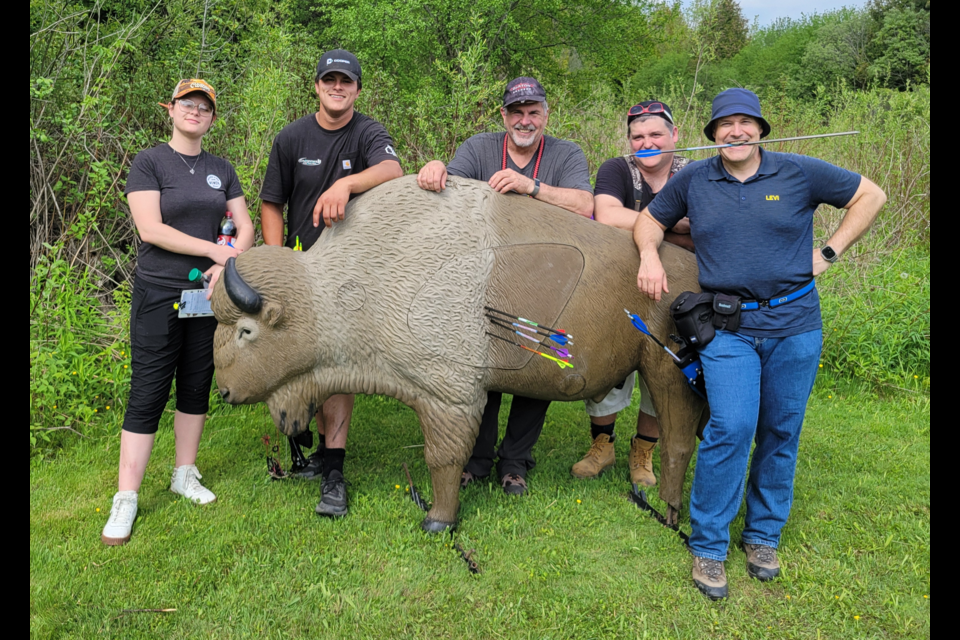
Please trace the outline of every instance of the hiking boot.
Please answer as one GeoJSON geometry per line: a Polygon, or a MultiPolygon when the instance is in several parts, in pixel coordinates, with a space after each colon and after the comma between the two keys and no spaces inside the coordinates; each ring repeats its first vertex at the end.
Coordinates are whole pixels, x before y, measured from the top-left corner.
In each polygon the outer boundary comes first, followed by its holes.
{"type": "Polygon", "coordinates": [[[118,491],[113,498],[110,516],[101,534],[102,543],[109,546],[122,545],[129,541],[131,535],[132,525],[136,517],[138,509],[138,495],[136,491],[118,491]]]}
{"type": "Polygon", "coordinates": [[[463,471],[461,477],[460,485],[460,489],[463,489],[470,484],[477,481],[481,480],[485,480],[488,476],[476,476],[471,472],[467,471],[463,471]]]}
{"type": "Polygon", "coordinates": [[[594,439],[590,448],[583,458],[571,467],[571,475],[576,478],[585,479],[598,477],[601,473],[615,464],[614,444],[608,434],[601,433],[594,439]]]}
{"type": "Polygon", "coordinates": [[[692,577],[695,584],[700,591],[712,600],[716,600],[726,598],[728,594],[728,586],[723,562],[701,557],[694,556],[693,560],[692,577]]]}
{"type": "Polygon", "coordinates": [[[761,581],[766,581],[771,580],[779,576],[780,568],[776,549],[767,545],[742,543],[740,544],[746,555],[746,562],[747,572],[749,576],[761,581]]]}
{"type": "Polygon", "coordinates": [[[305,464],[299,461],[294,462],[289,473],[294,477],[306,480],[313,480],[322,476],[323,468],[324,448],[319,448],[308,456],[305,464]]]}
{"type": "Polygon", "coordinates": [[[194,464],[183,465],[174,469],[171,480],[170,491],[186,497],[199,504],[207,504],[215,501],[216,497],[212,492],[200,484],[199,479],[202,477],[194,464]]]}
{"type": "Polygon", "coordinates": [[[524,478],[516,474],[507,474],[502,477],[501,485],[505,493],[509,495],[522,495],[526,493],[527,489],[527,485],[524,478]]]}
{"type": "Polygon", "coordinates": [[[348,511],[346,482],[341,472],[334,468],[324,479],[321,488],[321,500],[317,505],[315,510],[316,514],[334,517],[338,517],[346,515],[348,511]]]}
{"type": "Polygon", "coordinates": [[[658,482],[653,472],[653,451],[657,444],[635,437],[631,439],[631,447],[629,457],[629,466],[631,482],[646,487],[652,487],[658,482]]]}

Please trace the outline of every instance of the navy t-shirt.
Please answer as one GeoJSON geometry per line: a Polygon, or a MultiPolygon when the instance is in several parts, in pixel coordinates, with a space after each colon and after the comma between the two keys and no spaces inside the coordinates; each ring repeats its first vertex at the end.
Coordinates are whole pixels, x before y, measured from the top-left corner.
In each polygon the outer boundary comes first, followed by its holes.
{"type": "MultiPolygon", "coordinates": [[[[286,246],[293,248],[298,237],[304,250],[311,249],[325,227],[322,219],[317,227],[313,227],[313,210],[320,196],[335,182],[341,178],[363,171],[386,160],[399,162],[390,136],[380,123],[355,111],[349,123],[337,130],[326,130],[318,124],[315,113],[305,116],[284,127],[274,139],[260,196],[261,200],[287,206],[287,231],[286,246]]],[[[351,194],[351,199],[360,194],[351,194]]]]}
{"type": "MultiPolygon", "coordinates": [[[[700,285],[704,290],[732,294],[751,300],[765,300],[782,296],[809,282],[812,277],[813,236],[814,213],[821,202],[841,209],[848,204],[859,187],[861,176],[821,160],[799,155],[761,150],[761,165],[756,174],[742,183],[727,173],[719,156],[693,163],[669,180],[648,209],[655,219],[669,228],[685,216],[689,216],[692,238],[696,246],[700,285]]],[[[740,333],[756,337],[784,337],[822,328],[818,294],[816,289],[802,298],[781,306],[741,312],[740,333]]]]}
{"type": "MultiPolygon", "coordinates": [[[[226,212],[226,202],[244,195],[233,166],[228,161],[203,151],[197,156],[178,154],[166,142],[138,153],[131,166],[124,190],[125,194],[141,191],[160,191],[160,209],[162,222],[188,235],[216,243],[219,226],[226,212]]],[[[138,248],[137,276],[146,282],[171,288],[188,289],[198,288],[187,278],[194,267],[206,272],[214,263],[210,258],[180,254],[143,242],[138,248]]]]}

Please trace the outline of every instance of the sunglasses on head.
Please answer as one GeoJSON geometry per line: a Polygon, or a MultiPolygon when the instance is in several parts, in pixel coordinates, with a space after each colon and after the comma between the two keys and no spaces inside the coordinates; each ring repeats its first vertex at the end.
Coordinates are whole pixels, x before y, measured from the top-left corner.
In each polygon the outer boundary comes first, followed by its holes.
{"type": "Polygon", "coordinates": [[[661,116],[668,120],[672,125],[674,122],[671,115],[665,106],[665,105],[659,102],[653,102],[646,106],[639,104],[635,105],[628,110],[628,122],[634,118],[644,114],[649,114],[661,116]]]}

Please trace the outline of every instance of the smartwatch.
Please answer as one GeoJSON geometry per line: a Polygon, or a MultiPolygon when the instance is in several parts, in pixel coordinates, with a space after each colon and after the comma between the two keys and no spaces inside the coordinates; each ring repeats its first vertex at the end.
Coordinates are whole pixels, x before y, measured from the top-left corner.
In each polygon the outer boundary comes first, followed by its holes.
{"type": "Polygon", "coordinates": [[[540,180],[535,178],[534,181],[534,187],[532,191],[529,195],[531,196],[529,197],[536,197],[540,190],[540,180]]]}
{"type": "Polygon", "coordinates": [[[838,260],[839,256],[832,247],[828,245],[820,248],[820,254],[822,258],[826,261],[830,263],[834,263],[838,260]]]}

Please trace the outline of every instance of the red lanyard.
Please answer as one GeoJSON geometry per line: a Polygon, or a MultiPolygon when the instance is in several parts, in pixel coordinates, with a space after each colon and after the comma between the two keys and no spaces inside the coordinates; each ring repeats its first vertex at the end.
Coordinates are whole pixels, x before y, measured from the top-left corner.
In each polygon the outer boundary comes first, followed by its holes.
{"type": "MultiPolygon", "coordinates": [[[[536,180],[544,148],[544,139],[541,135],[541,138],[533,175],[533,179],[536,180]]],[[[505,170],[507,167],[507,134],[505,134],[503,143],[502,166],[501,170],[505,170]]]]}

